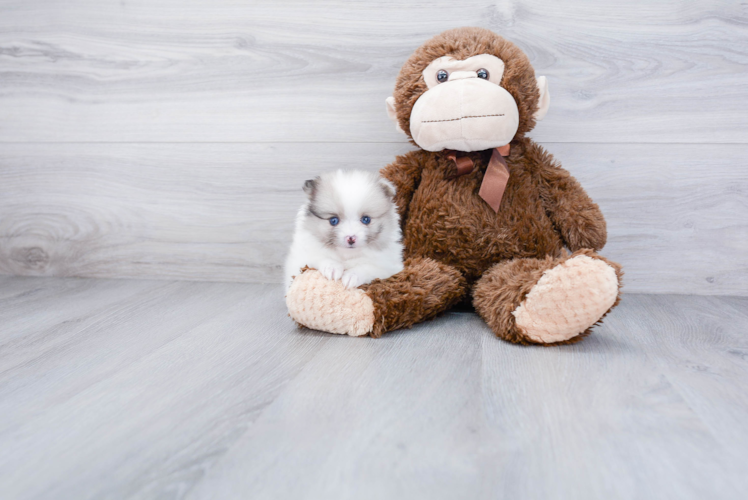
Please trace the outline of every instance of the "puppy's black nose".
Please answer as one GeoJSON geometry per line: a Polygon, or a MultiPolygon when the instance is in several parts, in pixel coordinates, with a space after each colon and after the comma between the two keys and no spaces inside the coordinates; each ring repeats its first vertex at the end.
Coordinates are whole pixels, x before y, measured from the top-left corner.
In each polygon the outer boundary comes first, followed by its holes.
{"type": "Polygon", "coordinates": [[[354,245],[356,241],[356,237],[354,236],[347,236],[346,239],[348,245],[352,246],[354,245]]]}

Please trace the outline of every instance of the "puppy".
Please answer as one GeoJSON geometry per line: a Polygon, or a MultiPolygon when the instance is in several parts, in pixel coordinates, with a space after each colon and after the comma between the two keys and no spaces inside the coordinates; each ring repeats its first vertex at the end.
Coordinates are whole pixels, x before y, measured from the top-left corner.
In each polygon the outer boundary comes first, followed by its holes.
{"type": "Polygon", "coordinates": [[[337,170],[306,181],[303,188],[309,199],[298,210],[294,238],[285,266],[285,281],[286,291],[291,285],[294,277],[305,266],[317,269],[328,279],[341,281],[346,288],[354,288],[378,278],[387,278],[403,269],[403,248],[397,208],[394,202],[395,188],[390,182],[371,172],[337,170]]]}

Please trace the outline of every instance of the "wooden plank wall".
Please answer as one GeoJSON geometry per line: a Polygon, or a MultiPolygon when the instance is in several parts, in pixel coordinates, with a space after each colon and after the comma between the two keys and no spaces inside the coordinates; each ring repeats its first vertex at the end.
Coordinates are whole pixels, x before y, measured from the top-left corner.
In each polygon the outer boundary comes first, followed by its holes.
{"type": "Polygon", "coordinates": [[[293,215],[302,198],[301,182],[321,171],[341,167],[378,169],[411,147],[389,122],[383,109],[401,64],[428,37],[455,26],[474,25],[489,28],[515,41],[530,57],[538,74],[550,78],[552,109],[532,134],[579,178],[607,215],[610,237],[604,255],[625,264],[627,290],[639,292],[748,295],[748,7],[737,2],[700,0],[651,2],[555,1],[490,2],[476,0],[412,2],[193,0],[123,1],[79,0],[1,0],[0,5],[0,274],[162,278],[278,282],[283,256],[291,236],[293,215]]]}

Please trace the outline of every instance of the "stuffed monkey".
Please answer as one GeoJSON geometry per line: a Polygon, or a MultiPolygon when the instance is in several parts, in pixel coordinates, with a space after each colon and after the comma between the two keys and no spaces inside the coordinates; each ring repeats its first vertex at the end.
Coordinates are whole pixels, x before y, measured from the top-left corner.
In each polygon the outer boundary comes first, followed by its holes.
{"type": "Polygon", "coordinates": [[[555,344],[579,341],[620,301],[621,266],[596,254],[606,244],[606,224],[600,210],[575,179],[540,146],[525,136],[548,109],[550,98],[545,77],[537,78],[525,54],[510,42],[486,29],[460,28],[441,33],[417,49],[400,70],[393,95],[386,100],[388,115],[419,149],[398,157],[380,173],[394,184],[403,233],[405,267],[402,273],[350,290],[321,276],[317,270],[307,270],[296,277],[286,297],[290,316],[300,325],[328,332],[375,337],[428,320],[462,302],[469,302],[499,338],[521,344],[555,344]]]}

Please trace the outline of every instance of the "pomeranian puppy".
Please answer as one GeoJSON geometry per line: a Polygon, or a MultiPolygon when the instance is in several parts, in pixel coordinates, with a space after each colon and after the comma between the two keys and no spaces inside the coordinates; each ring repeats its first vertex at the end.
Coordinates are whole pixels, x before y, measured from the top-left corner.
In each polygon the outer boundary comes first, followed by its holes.
{"type": "Polygon", "coordinates": [[[354,288],[378,278],[387,278],[403,270],[403,247],[398,212],[394,201],[395,189],[392,184],[375,173],[355,170],[351,171],[337,170],[306,181],[303,188],[308,198],[298,211],[294,237],[285,267],[285,281],[286,291],[290,287],[294,277],[305,266],[319,270],[328,280],[341,280],[345,287],[354,288]]]}

